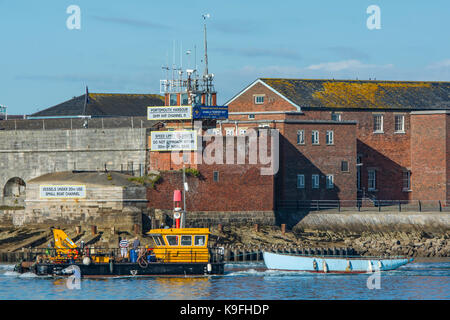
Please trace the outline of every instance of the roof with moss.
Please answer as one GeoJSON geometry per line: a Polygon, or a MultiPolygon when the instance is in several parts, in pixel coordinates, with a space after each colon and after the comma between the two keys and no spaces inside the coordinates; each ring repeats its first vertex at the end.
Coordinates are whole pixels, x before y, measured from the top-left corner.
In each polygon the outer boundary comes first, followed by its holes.
{"type": "Polygon", "coordinates": [[[140,184],[132,181],[133,176],[128,175],[116,172],[88,172],[67,171],[63,172],[57,172],[45,174],[43,175],[27,181],[27,184],[37,184],[50,183],[58,185],[77,184],[83,184],[91,186],[132,187],[140,187],[140,184]]]}
{"type": "Polygon", "coordinates": [[[64,102],[33,114],[30,116],[37,117],[77,116],[84,115],[94,117],[136,116],[147,116],[147,106],[160,106],[164,105],[164,97],[156,94],[116,94],[94,93],[89,93],[85,114],[84,110],[86,94],[76,97],[64,102]]]}
{"type": "Polygon", "coordinates": [[[450,82],[406,81],[351,80],[328,80],[269,78],[261,78],[260,80],[294,103],[303,108],[340,108],[363,109],[396,109],[419,110],[444,109],[450,109],[450,82]]]}

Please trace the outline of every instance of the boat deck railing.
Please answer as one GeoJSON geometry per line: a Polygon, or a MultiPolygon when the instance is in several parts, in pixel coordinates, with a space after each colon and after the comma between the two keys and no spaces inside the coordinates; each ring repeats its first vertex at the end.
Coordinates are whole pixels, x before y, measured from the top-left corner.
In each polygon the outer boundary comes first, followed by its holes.
{"type": "MultiPolygon", "coordinates": [[[[33,262],[39,259],[48,260],[51,258],[54,260],[58,257],[62,260],[81,260],[85,257],[107,257],[114,260],[116,262],[131,262],[131,249],[127,249],[126,257],[122,257],[122,252],[121,248],[112,248],[90,247],[80,248],[67,250],[67,253],[60,253],[61,249],[47,247],[49,248],[36,248],[24,249],[21,253],[21,260],[33,262]]],[[[191,250],[188,252],[176,253],[172,250],[167,250],[163,259],[152,259],[151,262],[180,262],[181,260],[189,262],[194,262],[202,260],[212,263],[225,261],[224,260],[223,248],[207,248],[204,254],[191,250]]],[[[136,250],[138,258],[142,256],[147,260],[147,255],[154,256],[154,251],[147,251],[146,247],[140,247],[136,250]]]]}

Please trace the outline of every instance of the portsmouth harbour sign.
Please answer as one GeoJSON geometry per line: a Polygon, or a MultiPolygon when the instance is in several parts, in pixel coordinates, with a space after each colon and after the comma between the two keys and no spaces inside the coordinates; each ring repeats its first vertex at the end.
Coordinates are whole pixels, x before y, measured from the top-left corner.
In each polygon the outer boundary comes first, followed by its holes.
{"type": "Polygon", "coordinates": [[[193,130],[186,130],[182,131],[151,131],[151,151],[170,151],[193,150],[197,150],[197,131],[193,130]]]}
{"type": "Polygon", "coordinates": [[[193,118],[196,119],[228,119],[228,107],[226,106],[206,106],[198,105],[193,107],[193,118]]]}
{"type": "Polygon", "coordinates": [[[72,198],[76,199],[81,198],[86,198],[86,185],[40,185],[40,198],[44,199],[59,198],[72,198]]]}
{"type": "Polygon", "coordinates": [[[147,108],[148,120],[166,120],[187,119],[192,119],[192,106],[155,106],[147,108]]]}

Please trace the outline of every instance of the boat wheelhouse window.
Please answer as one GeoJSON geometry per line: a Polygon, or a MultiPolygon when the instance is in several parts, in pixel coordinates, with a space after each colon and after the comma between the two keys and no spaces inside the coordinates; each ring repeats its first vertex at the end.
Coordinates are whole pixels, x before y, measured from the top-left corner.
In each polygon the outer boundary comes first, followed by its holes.
{"type": "Polygon", "coordinates": [[[199,236],[195,236],[195,246],[201,246],[205,245],[205,236],[203,235],[199,236]]]}
{"type": "Polygon", "coordinates": [[[192,236],[188,235],[185,235],[181,236],[181,245],[184,246],[191,246],[192,244],[192,236]]]}
{"type": "Polygon", "coordinates": [[[165,244],[164,243],[162,237],[163,236],[154,236],[152,237],[154,241],[157,246],[161,246],[165,244]]]}
{"type": "Polygon", "coordinates": [[[177,246],[178,244],[178,236],[173,235],[169,235],[167,236],[166,237],[166,238],[168,245],[173,246],[177,246]]]}

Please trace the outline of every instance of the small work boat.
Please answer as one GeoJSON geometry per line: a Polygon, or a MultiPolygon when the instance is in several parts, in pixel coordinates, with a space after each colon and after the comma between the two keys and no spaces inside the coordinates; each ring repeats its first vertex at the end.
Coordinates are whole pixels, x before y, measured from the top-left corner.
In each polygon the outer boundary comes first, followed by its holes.
{"type": "Polygon", "coordinates": [[[413,261],[413,258],[399,257],[393,258],[371,257],[347,257],[323,256],[303,255],[287,254],[267,252],[263,252],[264,263],[268,269],[291,271],[300,271],[322,273],[362,273],[393,270],[413,261]]]}
{"type": "Polygon", "coordinates": [[[70,276],[76,269],[82,277],[112,277],[135,276],[154,276],[158,275],[169,276],[184,276],[224,274],[223,248],[208,248],[209,228],[166,228],[151,230],[146,234],[154,239],[155,247],[151,248],[142,248],[137,253],[130,249],[129,258],[124,259],[117,254],[115,250],[105,249],[106,250],[78,247],[61,229],[53,229],[55,248],[49,248],[38,254],[30,261],[22,261],[15,266],[15,271],[21,273],[31,272],[39,276],[70,276]]]}

